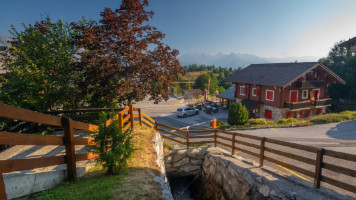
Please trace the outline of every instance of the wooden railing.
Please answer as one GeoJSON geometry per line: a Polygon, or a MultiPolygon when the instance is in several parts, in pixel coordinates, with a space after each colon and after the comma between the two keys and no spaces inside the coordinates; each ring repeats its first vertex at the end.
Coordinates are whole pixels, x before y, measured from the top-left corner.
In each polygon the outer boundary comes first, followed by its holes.
{"type": "Polygon", "coordinates": [[[284,102],[284,106],[285,108],[294,109],[305,108],[310,107],[311,103],[311,101],[309,100],[305,100],[307,101],[293,102],[284,102]]]}
{"type": "Polygon", "coordinates": [[[177,128],[156,122],[156,129],[164,133],[162,137],[171,141],[184,145],[188,148],[190,145],[197,144],[214,144],[214,146],[221,145],[230,149],[233,156],[236,150],[250,155],[259,158],[259,164],[261,168],[264,164],[264,160],[268,161],[305,175],[314,178],[314,185],[316,188],[320,188],[320,182],[324,182],[337,187],[356,193],[356,186],[350,184],[345,182],[322,175],[322,170],[325,169],[351,177],[356,177],[356,170],[347,168],[344,166],[340,166],[323,161],[323,157],[335,158],[346,161],[356,162],[356,155],[345,153],[304,145],[268,138],[215,129],[201,130],[181,130],[177,128]],[[300,162],[309,165],[309,168],[314,168],[314,170],[309,170],[304,167],[297,166],[295,163],[291,164],[284,159],[300,162]],[[284,148],[293,149],[311,156],[299,155],[295,153],[290,153],[284,148]],[[207,133],[202,135],[193,136],[194,133],[207,133]],[[193,141],[197,139],[201,141],[193,141]],[[281,158],[276,158],[276,156],[281,158]]]}
{"type": "MultiPolygon", "coordinates": [[[[19,108],[0,103],[0,117],[19,120],[23,121],[43,124],[58,127],[62,127],[64,132],[64,136],[53,136],[35,135],[6,132],[0,132],[0,145],[65,145],[65,155],[25,159],[0,160],[0,200],[6,199],[5,185],[2,173],[7,173],[15,171],[27,170],[37,168],[65,164],[67,165],[67,180],[76,180],[77,176],[76,171],[76,162],[86,160],[97,158],[98,155],[92,153],[76,154],[75,151],[75,145],[95,145],[94,139],[90,138],[74,137],[74,129],[92,132],[98,132],[98,126],[92,124],[75,121],[67,117],[60,117],[19,108]]],[[[111,124],[113,120],[119,120],[119,126],[125,131],[131,128],[136,124],[145,125],[152,128],[154,127],[155,121],[151,118],[142,112],[140,108],[134,108],[133,106],[129,106],[118,113],[114,118],[107,121],[107,125],[111,124]],[[134,118],[138,119],[136,122],[134,118]]]]}

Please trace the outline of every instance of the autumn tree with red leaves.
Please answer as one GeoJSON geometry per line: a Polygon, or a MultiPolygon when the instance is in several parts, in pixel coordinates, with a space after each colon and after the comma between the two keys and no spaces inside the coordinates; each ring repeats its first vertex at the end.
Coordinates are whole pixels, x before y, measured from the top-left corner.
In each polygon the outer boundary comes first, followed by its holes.
{"type": "Polygon", "coordinates": [[[82,72],[82,78],[79,85],[83,92],[89,96],[89,102],[91,106],[100,107],[109,107],[117,104],[128,105],[135,101],[139,101],[150,95],[152,100],[156,102],[169,99],[169,87],[173,85],[173,81],[178,78],[178,73],[185,73],[185,69],[180,65],[177,57],[178,51],[169,47],[162,42],[164,35],[154,27],[150,26],[148,22],[153,16],[153,11],[144,11],[148,4],[148,0],[123,0],[120,9],[113,10],[109,8],[105,8],[101,15],[102,19],[98,23],[94,22],[84,24],[73,24],[73,27],[81,31],[82,35],[77,41],[77,45],[83,48],[80,61],[76,65],[77,69],[82,72]]]}

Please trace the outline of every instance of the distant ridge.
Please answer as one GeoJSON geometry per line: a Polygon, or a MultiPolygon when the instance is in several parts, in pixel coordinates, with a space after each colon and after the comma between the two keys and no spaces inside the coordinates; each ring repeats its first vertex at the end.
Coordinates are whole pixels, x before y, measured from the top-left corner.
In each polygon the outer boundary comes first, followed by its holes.
{"type": "Polygon", "coordinates": [[[9,42],[13,40],[12,39],[6,36],[2,35],[0,35],[0,46],[10,46],[9,42]]]}
{"type": "Polygon", "coordinates": [[[198,64],[213,65],[217,66],[237,68],[238,67],[246,67],[252,64],[271,63],[275,63],[296,62],[294,61],[303,62],[316,62],[320,58],[310,56],[296,57],[289,57],[279,58],[273,57],[269,58],[261,57],[255,55],[249,54],[242,54],[236,53],[224,54],[220,53],[215,55],[200,53],[191,53],[189,54],[185,54],[178,56],[180,62],[183,66],[191,64],[198,64]]]}

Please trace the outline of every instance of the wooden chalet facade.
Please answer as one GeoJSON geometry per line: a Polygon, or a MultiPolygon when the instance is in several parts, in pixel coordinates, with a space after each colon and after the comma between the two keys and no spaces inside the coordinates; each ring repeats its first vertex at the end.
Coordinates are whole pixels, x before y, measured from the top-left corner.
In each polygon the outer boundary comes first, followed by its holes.
{"type": "Polygon", "coordinates": [[[248,109],[250,118],[266,118],[276,121],[281,118],[302,118],[324,113],[326,112],[326,108],[331,105],[331,100],[328,96],[327,92],[327,88],[332,84],[338,83],[345,84],[343,80],[322,64],[315,62],[306,62],[302,63],[287,63],[253,64],[229,77],[226,81],[232,82],[235,86],[235,101],[241,101],[244,106],[248,109]]]}
{"type": "Polygon", "coordinates": [[[347,50],[347,56],[356,56],[356,37],[350,39],[349,40],[344,42],[338,45],[341,47],[345,47],[347,50]]]}

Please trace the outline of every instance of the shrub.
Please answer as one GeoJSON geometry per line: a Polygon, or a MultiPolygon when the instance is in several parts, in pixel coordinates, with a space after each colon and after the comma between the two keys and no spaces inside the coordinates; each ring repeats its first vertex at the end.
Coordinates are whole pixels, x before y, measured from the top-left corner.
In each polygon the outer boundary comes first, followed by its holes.
{"type": "Polygon", "coordinates": [[[279,119],[277,123],[280,124],[287,124],[288,123],[288,119],[282,118],[283,119],[279,119]]]}
{"type": "Polygon", "coordinates": [[[242,106],[241,102],[236,102],[238,103],[233,103],[230,107],[228,113],[228,120],[227,120],[230,125],[245,125],[248,120],[248,114],[247,110],[245,106],[242,106]]]}
{"type": "Polygon", "coordinates": [[[293,117],[287,119],[287,123],[296,123],[299,121],[295,118],[291,118],[293,117]]]}
{"type": "Polygon", "coordinates": [[[118,173],[122,171],[128,167],[128,162],[132,155],[133,151],[133,146],[131,140],[130,131],[123,132],[121,128],[118,127],[118,120],[114,120],[110,125],[106,126],[106,121],[114,115],[109,113],[100,113],[100,120],[99,132],[94,138],[97,145],[91,147],[91,151],[100,155],[99,156],[98,161],[101,162],[104,167],[107,167],[109,175],[118,173]]]}
{"type": "Polygon", "coordinates": [[[310,122],[317,124],[322,124],[336,122],[340,122],[344,120],[346,120],[346,115],[339,114],[333,113],[330,114],[320,115],[312,117],[310,120],[310,122]]]}
{"type": "Polygon", "coordinates": [[[254,119],[249,119],[248,122],[250,125],[267,125],[268,124],[266,119],[261,118],[258,118],[254,119]]]}

